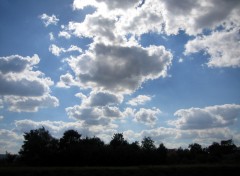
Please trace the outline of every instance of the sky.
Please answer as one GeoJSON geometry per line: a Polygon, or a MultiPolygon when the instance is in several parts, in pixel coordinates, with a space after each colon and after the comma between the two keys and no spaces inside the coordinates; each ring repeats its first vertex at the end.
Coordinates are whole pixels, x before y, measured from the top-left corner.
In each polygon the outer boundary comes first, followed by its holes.
{"type": "Polygon", "coordinates": [[[206,146],[222,140],[233,139],[235,144],[240,145],[240,14],[240,0],[234,0],[103,0],[23,0],[0,0],[0,153],[10,152],[17,153],[21,148],[24,133],[44,126],[55,138],[60,138],[67,129],[74,129],[84,136],[92,137],[96,136],[108,143],[111,139],[114,133],[122,133],[129,142],[139,141],[148,136],[154,140],[156,145],[162,143],[169,148],[188,147],[188,144],[197,143],[206,146]]]}

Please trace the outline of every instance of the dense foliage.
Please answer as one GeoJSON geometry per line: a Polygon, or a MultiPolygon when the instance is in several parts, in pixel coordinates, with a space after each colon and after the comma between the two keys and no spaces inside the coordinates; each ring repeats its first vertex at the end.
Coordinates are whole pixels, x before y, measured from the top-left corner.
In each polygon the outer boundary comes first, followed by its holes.
{"type": "Polygon", "coordinates": [[[109,144],[105,144],[102,140],[96,137],[88,138],[89,137],[84,138],[75,130],[67,130],[60,139],[55,139],[44,127],[24,133],[24,142],[18,156],[9,154],[7,156],[1,163],[15,163],[33,166],[123,166],[146,165],[175,164],[219,163],[240,163],[240,152],[238,147],[234,144],[232,140],[222,141],[219,143],[214,142],[213,144],[208,147],[204,148],[198,143],[190,144],[188,149],[184,149],[180,148],[176,149],[168,149],[161,143],[157,148],[155,145],[153,140],[149,137],[144,137],[140,145],[138,141],[131,143],[124,139],[123,134],[119,133],[113,135],[112,139],[109,144]]]}

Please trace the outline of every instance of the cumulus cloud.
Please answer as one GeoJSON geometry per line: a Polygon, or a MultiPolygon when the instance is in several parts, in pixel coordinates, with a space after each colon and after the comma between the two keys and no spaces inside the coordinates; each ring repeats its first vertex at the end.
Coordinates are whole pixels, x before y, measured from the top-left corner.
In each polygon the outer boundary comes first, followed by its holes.
{"type": "Polygon", "coordinates": [[[199,0],[195,1],[189,0],[180,1],[174,0],[165,0],[161,1],[158,1],[162,6],[164,10],[165,28],[166,33],[171,34],[177,34],[180,29],[185,30],[187,34],[194,35],[201,33],[205,29],[215,29],[217,26],[224,25],[224,23],[229,23],[229,21],[239,24],[239,19],[238,17],[240,4],[239,1],[233,1],[219,0],[221,1],[213,0],[209,0],[205,1],[199,0]]]}
{"type": "Polygon", "coordinates": [[[83,121],[86,125],[108,125],[115,119],[123,117],[123,114],[116,105],[119,105],[123,100],[123,96],[119,95],[116,95],[109,92],[98,92],[92,91],[89,96],[87,96],[81,93],[76,94],[76,96],[82,99],[81,105],[77,105],[73,107],[69,107],[65,109],[69,117],[75,119],[83,121]]]}
{"type": "Polygon", "coordinates": [[[60,31],[58,35],[59,37],[63,37],[67,39],[70,39],[71,37],[71,36],[68,32],[64,31],[60,31]]]}
{"type": "Polygon", "coordinates": [[[10,111],[15,111],[19,112],[24,111],[37,111],[39,107],[44,107],[42,106],[38,106],[36,102],[37,100],[39,101],[48,100],[48,104],[47,102],[46,105],[53,106],[58,106],[58,102],[57,98],[50,96],[50,87],[54,84],[49,77],[45,77],[45,76],[42,72],[34,70],[35,66],[39,63],[40,59],[36,54],[31,57],[23,57],[18,55],[14,55],[5,57],[0,57],[0,94],[3,95],[2,101],[6,103],[10,111]]]}
{"type": "Polygon", "coordinates": [[[82,49],[74,45],[72,45],[67,49],[65,49],[61,47],[56,46],[56,45],[53,44],[49,46],[49,50],[52,54],[56,56],[60,56],[60,54],[68,52],[71,52],[76,51],[80,53],[82,52],[82,49]]]}
{"type": "Polygon", "coordinates": [[[147,95],[138,95],[138,96],[128,101],[127,104],[132,105],[130,106],[135,106],[142,105],[149,101],[151,101],[152,97],[147,95]]]}
{"type": "Polygon", "coordinates": [[[123,101],[123,96],[121,95],[116,95],[109,92],[98,92],[92,91],[89,96],[87,96],[81,93],[76,94],[76,96],[82,99],[81,104],[66,108],[67,116],[68,114],[69,118],[76,119],[81,121],[86,125],[101,125],[105,126],[112,125],[112,121],[123,117],[123,113],[121,112],[117,106],[118,105],[123,101]]]}
{"type": "Polygon", "coordinates": [[[54,14],[51,16],[48,15],[44,13],[45,14],[40,15],[39,17],[47,28],[49,25],[57,25],[57,24],[59,20],[54,14]]]}
{"type": "Polygon", "coordinates": [[[82,88],[90,88],[94,90],[104,90],[112,92],[126,93],[130,93],[134,91],[139,88],[144,81],[156,79],[160,77],[165,77],[167,73],[168,68],[171,64],[172,56],[170,52],[166,51],[164,47],[160,46],[151,46],[147,48],[143,48],[138,46],[129,47],[109,45],[100,44],[96,44],[90,51],[76,58],[68,59],[69,64],[79,79],[82,88]]]}
{"type": "Polygon", "coordinates": [[[97,13],[93,13],[95,14],[87,15],[84,21],[80,23],[70,21],[68,26],[68,30],[75,35],[81,38],[84,37],[94,38],[95,41],[106,42],[106,41],[111,42],[120,40],[117,36],[115,32],[114,33],[116,19],[114,18],[116,17],[109,17],[111,16],[106,17],[101,14],[97,13]]]}
{"type": "Polygon", "coordinates": [[[28,57],[30,56],[24,57],[17,55],[13,55],[5,57],[0,57],[0,72],[1,74],[14,73],[19,73],[25,70],[26,69],[31,69],[31,67],[39,63],[40,59],[39,58],[36,54],[32,56],[34,57],[28,57]]]}
{"type": "Polygon", "coordinates": [[[49,38],[51,41],[55,40],[54,34],[51,32],[49,34],[49,38]]]}
{"type": "Polygon", "coordinates": [[[116,131],[117,133],[116,126],[112,125],[107,126],[97,125],[86,126],[85,124],[80,121],[71,122],[57,121],[48,121],[50,120],[42,121],[35,121],[27,119],[23,119],[25,120],[19,120],[15,121],[15,127],[16,125],[15,131],[18,133],[22,133],[27,132],[33,129],[39,129],[37,128],[45,127],[50,133],[52,135],[57,138],[60,138],[66,130],[73,129],[77,131],[84,137],[92,137],[96,136],[102,139],[106,143],[110,142],[111,138],[116,131]]]}
{"type": "Polygon", "coordinates": [[[60,52],[61,53],[65,51],[65,49],[57,46],[53,44],[49,46],[49,50],[52,54],[56,56],[60,56],[60,52]]]}
{"type": "Polygon", "coordinates": [[[74,0],[73,3],[73,9],[75,10],[79,9],[79,10],[83,9],[88,6],[94,6],[94,8],[97,4],[98,3],[94,0],[83,1],[79,0],[74,0]]]}
{"type": "Polygon", "coordinates": [[[161,4],[152,2],[153,1],[146,1],[143,6],[140,7],[142,8],[133,8],[126,13],[124,12],[116,23],[116,32],[120,34],[121,35],[125,35],[130,34],[140,36],[143,34],[150,32],[154,32],[159,33],[163,32],[164,22],[164,17],[163,19],[161,4]]]}
{"type": "Polygon", "coordinates": [[[131,0],[133,1],[125,0],[120,1],[104,0],[96,0],[96,2],[103,2],[107,5],[110,10],[115,9],[121,9],[125,10],[129,8],[133,8],[137,7],[138,4],[139,6],[140,0],[131,0]]]}
{"type": "Polygon", "coordinates": [[[13,131],[4,129],[0,129],[0,145],[1,145],[0,149],[0,153],[2,154],[6,152],[7,151],[13,153],[17,153],[19,150],[20,145],[21,145],[23,139],[22,135],[20,135],[13,131]]]}
{"type": "Polygon", "coordinates": [[[181,109],[175,112],[174,115],[179,117],[178,119],[170,121],[169,122],[170,125],[173,125],[180,129],[205,129],[221,127],[226,127],[231,125],[234,124],[239,117],[240,111],[240,105],[232,104],[227,104],[223,105],[219,105],[211,106],[203,108],[199,108],[181,109]]]}
{"type": "Polygon", "coordinates": [[[109,92],[91,92],[91,93],[88,99],[86,99],[87,104],[91,106],[104,106],[113,105],[117,105],[121,103],[122,103],[123,99],[124,98],[120,95],[116,95],[109,92]]]}
{"type": "Polygon", "coordinates": [[[37,97],[23,97],[19,98],[18,96],[6,96],[4,99],[4,100],[7,104],[9,107],[9,111],[20,112],[24,111],[25,112],[37,112],[39,109],[40,108],[57,107],[59,104],[59,100],[55,97],[48,94],[45,95],[37,97]]]}
{"type": "Polygon", "coordinates": [[[135,121],[143,123],[150,126],[153,126],[156,122],[158,118],[156,117],[161,113],[160,109],[156,108],[150,109],[140,108],[140,110],[135,113],[134,118],[135,121]]]}
{"type": "Polygon", "coordinates": [[[206,36],[200,36],[188,42],[185,46],[186,50],[185,49],[185,54],[187,55],[201,51],[205,51],[210,57],[209,62],[206,64],[210,67],[240,67],[240,36],[239,29],[231,29],[233,30],[225,31],[227,30],[221,31],[216,31],[206,36]]]}
{"type": "Polygon", "coordinates": [[[60,77],[60,81],[58,82],[56,86],[58,87],[65,88],[69,88],[73,86],[79,86],[79,85],[78,83],[70,73],[66,73],[65,75],[61,75],[60,77]]]}

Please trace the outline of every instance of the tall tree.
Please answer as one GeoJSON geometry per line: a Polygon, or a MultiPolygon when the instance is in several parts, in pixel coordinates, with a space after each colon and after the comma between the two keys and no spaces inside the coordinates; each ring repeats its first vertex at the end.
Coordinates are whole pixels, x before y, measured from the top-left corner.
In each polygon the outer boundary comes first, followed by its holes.
{"type": "Polygon", "coordinates": [[[128,143],[124,138],[122,133],[116,133],[115,135],[114,133],[112,140],[110,142],[110,146],[114,147],[115,148],[119,146],[127,145],[128,143]]]}
{"type": "Polygon", "coordinates": [[[21,157],[26,163],[33,164],[39,164],[44,165],[49,163],[46,162],[50,161],[49,162],[55,158],[52,157],[56,156],[56,152],[58,149],[58,140],[57,140],[50,135],[49,131],[48,131],[43,127],[35,130],[30,130],[30,132],[26,132],[24,135],[24,141],[22,147],[19,152],[19,153],[21,157]]]}
{"type": "Polygon", "coordinates": [[[150,138],[152,137],[144,137],[141,143],[143,144],[141,146],[143,150],[147,150],[152,151],[150,150],[155,150],[156,148],[154,144],[154,141],[150,138]]]}

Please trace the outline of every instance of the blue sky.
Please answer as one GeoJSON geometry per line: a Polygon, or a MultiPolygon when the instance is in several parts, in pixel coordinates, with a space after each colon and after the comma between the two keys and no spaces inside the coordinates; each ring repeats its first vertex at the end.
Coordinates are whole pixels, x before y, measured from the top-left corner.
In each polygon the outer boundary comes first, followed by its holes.
{"type": "Polygon", "coordinates": [[[226,139],[232,138],[236,144],[240,144],[239,122],[240,114],[240,32],[240,2],[236,1],[216,0],[186,0],[182,1],[172,0],[155,0],[151,1],[129,0],[118,1],[112,0],[91,0],[87,1],[77,0],[55,0],[45,1],[29,0],[23,1],[1,0],[0,5],[0,116],[0,153],[7,151],[17,153],[21,146],[23,139],[22,134],[30,130],[44,126],[54,136],[58,138],[68,129],[75,129],[85,136],[97,136],[108,143],[114,133],[121,132],[129,142],[140,140],[146,136],[152,137],[157,145],[163,142],[168,148],[179,147],[186,147],[191,143],[195,142],[206,145],[226,139]]]}

